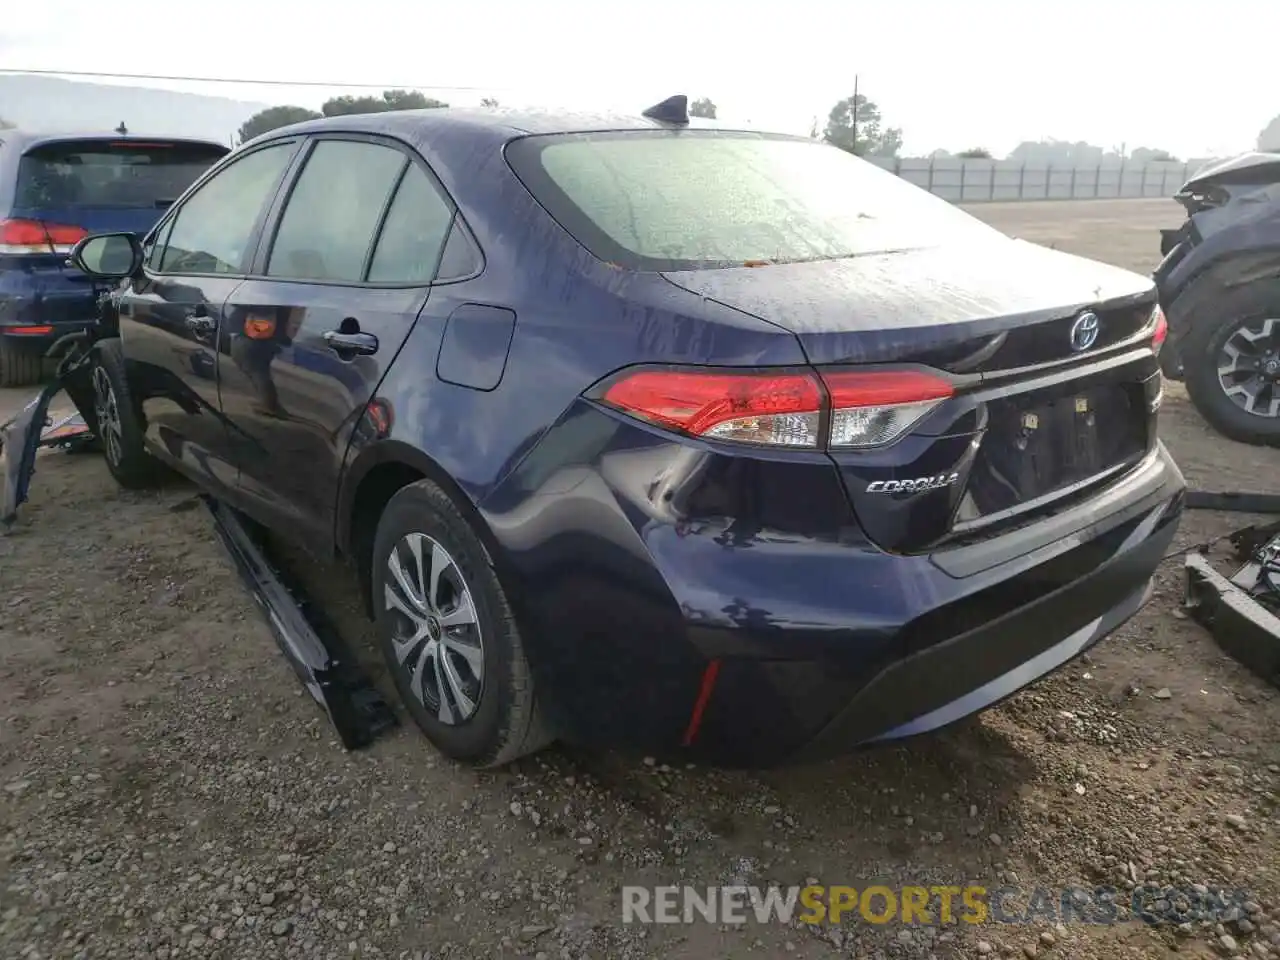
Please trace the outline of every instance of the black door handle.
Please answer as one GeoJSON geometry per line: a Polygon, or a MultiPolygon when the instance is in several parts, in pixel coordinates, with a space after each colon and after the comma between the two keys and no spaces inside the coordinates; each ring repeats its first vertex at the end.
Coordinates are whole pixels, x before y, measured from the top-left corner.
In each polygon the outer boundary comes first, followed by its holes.
{"type": "Polygon", "coordinates": [[[379,342],[375,335],[363,332],[347,333],[340,331],[329,331],[323,334],[323,340],[334,352],[340,355],[371,355],[377,352],[379,342]]]}

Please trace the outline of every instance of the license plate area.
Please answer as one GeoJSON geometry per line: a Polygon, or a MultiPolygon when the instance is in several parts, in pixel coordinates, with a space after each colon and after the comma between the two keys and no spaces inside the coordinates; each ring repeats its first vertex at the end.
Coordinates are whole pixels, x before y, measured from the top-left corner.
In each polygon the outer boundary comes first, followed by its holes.
{"type": "Polygon", "coordinates": [[[1077,388],[1070,391],[1039,391],[991,400],[987,406],[988,420],[956,521],[968,522],[1006,511],[1113,471],[1116,467],[1139,460],[1148,448],[1148,412],[1142,383],[1120,383],[1077,388]]]}

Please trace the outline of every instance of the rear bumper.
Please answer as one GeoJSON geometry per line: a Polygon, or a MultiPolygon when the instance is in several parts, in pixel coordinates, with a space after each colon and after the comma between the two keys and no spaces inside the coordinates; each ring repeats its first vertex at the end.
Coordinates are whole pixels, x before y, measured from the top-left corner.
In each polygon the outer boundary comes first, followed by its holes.
{"type": "MultiPolygon", "coordinates": [[[[1185,481],[1162,445],[1125,477],[1091,499],[1000,536],[926,556],[890,555],[870,544],[847,521],[837,536],[802,532],[808,513],[777,517],[794,527],[716,520],[680,521],[665,506],[697,503],[718,472],[698,450],[653,437],[639,427],[592,425],[611,442],[592,462],[548,477],[539,494],[498,513],[499,496],[482,509],[504,553],[505,580],[529,636],[527,649],[553,723],[567,740],[730,766],[764,766],[848,752],[861,745],[931,731],[998,702],[1091,647],[1140,609],[1180,519],[1185,481]]],[[[772,462],[761,467],[762,509],[779,505],[832,518],[844,503],[835,469],[772,462]]],[[[518,477],[525,491],[540,485],[518,477]]]]}
{"type": "MultiPolygon", "coordinates": [[[[93,291],[83,285],[38,284],[7,282],[0,276],[0,337],[23,340],[35,344],[51,342],[66,334],[86,329],[97,321],[97,300],[93,291]]],[[[33,275],[27,273],[22,279],[29,282],[33,275]]]]}
{"type": "Polygon", "coordinates": [[[1010,614],[920,651],[889,667],[855,695],[851,703],[804,747],[804,756],[811,758],[834,754],[853,745],[904,738],[933,731],[994,705],[1085,652],[1138,612],[1150,596],[1152,575],[1171,544],[1177,528],[1181,505],[1171,501],[1148,512],[1127,534],[1111,559],[1086,577],[1010,614]]]}
{"type": "Polygon", "coordinates": [[[896,630],[907,655],[862,670],[834,657],[802,661],[722,659],[716,669],[717,682],[702,709],[697,738],[684,749],[706,760],[733,765],[760,765],[825,759],[871,743],[905,738],[933,731],[998,703],[1085,652],[1139,611],[1150,595],[1152,575],[1172,543],[1181,513],[1181,496],[1176,493],[1100,537],[966,597],[927,612],[896,630]],[[1090,570],[1030,602],[983,621],[981,607],[989,603],[994,614],[1036,591],[1037,580],[1059,582],[1062,571],[1050,569],[1065,563],[1090,570]]]}

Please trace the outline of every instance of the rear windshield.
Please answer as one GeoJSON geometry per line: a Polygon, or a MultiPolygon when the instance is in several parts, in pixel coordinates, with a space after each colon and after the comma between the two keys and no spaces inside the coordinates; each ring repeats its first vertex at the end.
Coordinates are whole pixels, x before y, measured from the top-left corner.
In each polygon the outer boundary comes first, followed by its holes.
{"type": "Polygon", "coordinates": [[[18,208],[67,208],[90,207],[123,208],[163,208],[178,198],[193,181],[228,151],[212,145],[154,142],[138,143],[86,140],[49,143],[33,148],[23,155],[19,164],[15,203],[18,208]]]}
{"type": "Polygon", "coordinates": [[[507,148],[508,162],[534,195],[573,236],[599,258],[636,270],[672,270],[738,266],[745,263],[823,260],[937,245],[953,238],[980,239],[995,232],[974,218],[895,175],[828,145],[801,138],[723,131],[663,130],[536,136],[514,141],[507,148]]]}

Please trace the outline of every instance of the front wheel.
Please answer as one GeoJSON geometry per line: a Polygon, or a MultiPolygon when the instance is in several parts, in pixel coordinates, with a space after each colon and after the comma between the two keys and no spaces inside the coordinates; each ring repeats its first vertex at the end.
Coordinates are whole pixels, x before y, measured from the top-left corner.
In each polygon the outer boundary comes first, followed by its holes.
{"type": "Polygon", "coordinates": [[[435,483],[425,480],[405,486],[392,497],[379,520],[372,558],[372,590],[379,641],[402,702],[426,736],[441,752],[460,762],[480,768],[500,766],[543,747],[552,740],[542,721],[521,634],[483,543],[449,497],[435,483]]]}
{"type": "Polygon", "coordinates": [[[143,441],[143,430],[126,377],[123,351],[119,339],[106,339],[96,345],[90,379],[92,388],[95,428],[109,471],[119,484],[126,489],[142,489],[154,486],[163,478],[165,471],[161,464],[146,452],[143,441]]]}
{"type": "Polygon", "coordinates": [[[1203,304],[1203,315],[1190,317],[1189,329],[1180,350],[1187,393],[1201,415],[1222,435],[1247,444],[1280,446],[1280,281],[1260,281],[1244,287],[1222,291],[1218,297],[1203,304]]]}

